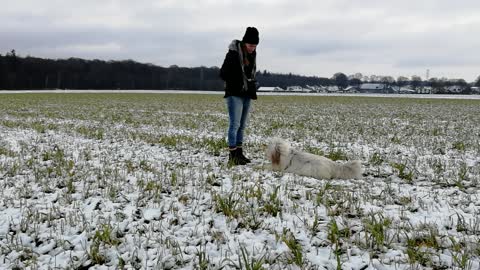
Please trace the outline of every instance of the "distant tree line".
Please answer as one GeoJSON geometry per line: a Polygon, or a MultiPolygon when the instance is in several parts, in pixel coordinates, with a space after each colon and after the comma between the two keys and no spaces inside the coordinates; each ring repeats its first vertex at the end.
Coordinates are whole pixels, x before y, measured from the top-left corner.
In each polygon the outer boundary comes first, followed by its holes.
{"type": "MultiPolygon", "coordinates": [[[[18,56],[14,49],[4,55],[0,54],[0,89],[14,90],[19,89],[152,89],[207,90],[222,91],[224,83],[219,77],[219,67],[179,67],[175,65],[168,67],[163,67],[151,64],[139,63],[132,60],[115,61],[87,60],[77,58],[61,59],[47,59],[29,56],[25,57],[18,56]]],[[[347,85],[357,86],[364,82],[377,83],[383,83],[400,86],[409,85],[414,87],[426,85],[434,87],[443,87],[453,85],[469,85],[463,79],[455,80],[430,78],[427,82],[416,76],[412,76],[412,78],[400,77],[396,80],[391,77],[379,76],[364,76],[359,73],[348,76],[342,73],[336,73],[330,78],[297,75],[290,73],[286,74],[274,73],[265,70],[257,72],[257,80],[261,86],[276,86],[284,88],[295,85],[303,86],[310,85],[336,85],[344,89],[347,85]]],[[[475,86],[480,86],[480,77],[475,82],[475,86]]]]}
{"type": "Polygon", "coordinates": [[[0,89],[201,89],[222,89],[223,83],[218,76],[219,72],[218,68],[209,68],[203,67],[187,68],[172,66],[167,68],[149,64],[138,63],[132,60],[116,61],[88,60],[74,58],[53,60],[33,57],[18,57],[13,50],[4,56],[0,55],[0,89]]]}

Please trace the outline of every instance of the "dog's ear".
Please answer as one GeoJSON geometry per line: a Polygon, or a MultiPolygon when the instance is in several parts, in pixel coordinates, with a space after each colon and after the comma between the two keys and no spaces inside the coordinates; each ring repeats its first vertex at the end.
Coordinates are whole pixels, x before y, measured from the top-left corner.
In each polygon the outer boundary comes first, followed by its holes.
{"type": "Polygon", "coordinates": [[[280,163],[280,157],[281,155],[279,145],[276,145],[273,152],[271,154],[271,161],[273,165],[279,165],[280,163]]]}

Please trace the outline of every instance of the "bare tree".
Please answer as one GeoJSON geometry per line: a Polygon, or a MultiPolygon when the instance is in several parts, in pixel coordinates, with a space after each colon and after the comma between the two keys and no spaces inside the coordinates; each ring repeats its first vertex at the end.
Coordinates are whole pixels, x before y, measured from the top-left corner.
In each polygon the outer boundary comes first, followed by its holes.
{"type": "Polygon", "coordinates": [[[398,86],[404,86],[408,84],[409,83],[409,79],[408,78],[403,76],[399,76],[397,79],[397,82],[398,86]]]}
{"type": "Polygon", "coordinates": [[[422,80],[420,76],[414,75],[411,78],[411,86],[415,89],[419,87],[420,85],[421,87],[422,80]]]}

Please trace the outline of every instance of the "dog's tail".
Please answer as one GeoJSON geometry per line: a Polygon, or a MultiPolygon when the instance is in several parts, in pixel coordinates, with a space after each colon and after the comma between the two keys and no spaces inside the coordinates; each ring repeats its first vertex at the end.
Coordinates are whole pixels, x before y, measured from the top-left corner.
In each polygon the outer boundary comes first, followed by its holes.
{"type": "Polygon", "coordinates": [[[358,160],[353,160],[355,161],[350,161],[346,163],[342,164],[338,164],[338,166],[337,175],[333,178],[346,179],[359,179],[362,177],[362,173],[361,162],[358,160]]]}

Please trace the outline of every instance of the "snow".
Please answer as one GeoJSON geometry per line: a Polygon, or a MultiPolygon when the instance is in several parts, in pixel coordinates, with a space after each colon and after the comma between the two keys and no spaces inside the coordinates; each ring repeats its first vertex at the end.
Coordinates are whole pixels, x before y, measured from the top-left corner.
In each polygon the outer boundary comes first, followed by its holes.
{"type": "Polygon", "coordinates": [[[334,220],[341,231],[339,235],[341,269],[409,269],[413,263],[407,254],[407,240],[417,238],[420,244],[411,248],[429,248],[430,260],[425,268],[445,266],[451,268],[458,267],[453,258],[466,253],[472,270],[479,267],[479,170],[478,121],[479,104],[442,103],[419,107],[416,99],[395,105],[374,98],[365,103],[308,103],[313,99],[295,99],[281,95],[262,98],[254,104],[245,149],[254,162],[248,166],[227,167],[227,152],[220,146],[220,155],[215,155],[215,146],[205,139],[223,142],[227,116],[220,96],[196,97],[190,94],[152,95],[147,91],[139,95],[115,96],[101,99],[92,94],[69,100],[63,95],[19,97],[5,94],[0,101],[0,268],[57,267],[108,269],[124,264],[126,268],[191,269],[199,267],[202,259],[212,270],[223,266],[227,269],[240,265],[243,249],[249,260],[261,260],[265,269],[337,269],[335,246],[331,239],[331,225],[334,220]],[[268,137],[282,136],[299,149],[317,149],[326,154],[339,148],[351,159],[361,159],[366,172],[362,180],[322,180],[271,171],[263,153],[268,137]],[[380,248],[373,247],[375,238],[368,223],[388,218],[392,225],[385,225],[385,240],[380,248]],[[412,181],[403,178],[392,164],[404,162],[415,173],[412,181]],[[438,250],[421,242],[431,230],[437,233],[438,250]],[[218,201],[233,199],[231,216],[219,207],[218,201]],[[288,239],[301,246],[301,257],[294,257],[288,239]],[[465,142],[465,150],[454,149],[454,142],[465,142]],[[372,158],[377,152],[383,160],[377,164],[372,158]],[[459,242],[464,249],[457,251],[451,246],[459,242]],[[267,206],[280,208],[279,212],[267,211],[267,206]],[[47,130],[35,128],[34,123],[41,123],[47,130]],[[95,132],[101,129],[104,136],[96,137],[95,132]],[[434,147],[442,147],[442,153],[435,153],[434,147]],[[462,167],[467,171],[461,181],[462,167]],[[438,127],[438,134],[428,133],[438,127]],[[359,123],[367,126],[361,130],[359,123]]]}
{"type": "MultiPolygon", "coordinates": [[[[377,97],[400,98],[412,98],[419,99],[417,98],[438,99],[471,99],[476,100],[480,99],[480,95],[454,95],[448,94],[444,95],[436,94],[392,94],[370,93],[319,93],[297,92],[260,92],[256,94],[262,96],[338,96],[361,97],[377,97]]],[[[147,94],[145,93],[156,94],[193,94],[224,95],[223,91],[186,90],[73,90],[67,89],[65,90],[0,90],[0,94],[15,94],[22,93],[26,94],[39,93],[37,94],[46,93],[66,93],[64,94],[73,93],[140,93],[147,94]]]]}

